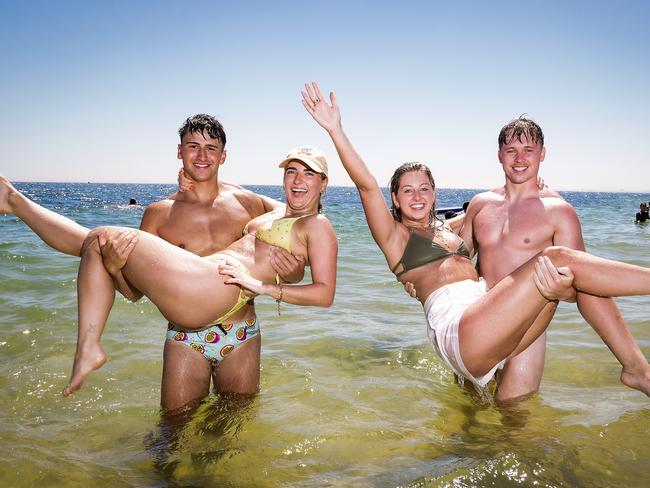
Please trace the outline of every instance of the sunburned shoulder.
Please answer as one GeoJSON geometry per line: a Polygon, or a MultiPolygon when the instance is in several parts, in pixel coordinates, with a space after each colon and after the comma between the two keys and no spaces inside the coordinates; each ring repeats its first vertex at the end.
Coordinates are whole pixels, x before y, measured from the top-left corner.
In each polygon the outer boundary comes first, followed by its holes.
{"type": "Polygon", "coordinates": [[[545,196],[541,198],[546,214],[552,219],[577,219],[577,214],[573,206],[560,196],[545,196]]]}
{"type": "Polygon", "coordinates": [[[565,210],[574,208],[556,191],[549,188],[545,188],[539,192],[539,197],[543,202],[545,206],[550,208],[565,209],[565,210]]]}

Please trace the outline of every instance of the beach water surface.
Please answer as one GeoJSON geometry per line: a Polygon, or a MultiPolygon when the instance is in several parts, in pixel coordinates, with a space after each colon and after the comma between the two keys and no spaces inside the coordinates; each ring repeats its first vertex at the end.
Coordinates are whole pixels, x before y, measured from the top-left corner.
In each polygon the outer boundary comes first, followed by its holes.
{"type": "MultiPolygon", "coordinates": [[[[133,304],[118,296],[102,341],[110,361],[90,377],[82,390],[69,399],[60,397],[71,370],[76,338],[76,278],[78,258],[61,255],[44,245],[17,217],[0,215],[0,388],[1,486],[222,486],[245,487],[308,486],[405,487],[536,486],[646,486],[650,475],[650,399],[621,385],[619,364],[571,303],[561,305],[550,328],[544,377],[538,395],[511,407],[497,407],[460,389],[428,343],[422,307],[402,291],[371,238],[354,188],[329,188],[324,207],[339,236],[338,285],[334,307],[326,310],[282,304],[282,315],[278,317],[275,302],[264,297],[256,300],[263,332],[261,392],[248,400],[210,396],[190,415],[162,416],[158,405],[165,320],[148,300],[133,304]]],[[[16,185],[42,204],[89,227],[107,224],[137,226],[145,205],[175,191],[171,185],[28,184],[16,185]],[[134,197],[140,205],[126,205],[134,197]]],[[[649,194],[563,193],[578,210],[588,250],[598,255],[650,267],[650,226],[633,224],[639,202],[650,200],[649,194]]],[[[645,355],[650,355],[650,297],[616,299],[645,355]]],[[[477,191],[441,189],[438,206],[458,206],[477,191]]],[[[281,187],[251,187],[251,189],[280,199],[281,187]]]]}

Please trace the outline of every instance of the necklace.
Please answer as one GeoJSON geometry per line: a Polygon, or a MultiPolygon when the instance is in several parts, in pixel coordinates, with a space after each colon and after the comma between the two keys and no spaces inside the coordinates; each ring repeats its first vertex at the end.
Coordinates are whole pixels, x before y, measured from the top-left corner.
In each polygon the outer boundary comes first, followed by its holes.
{"type": "Polygon", "coordinates": [[[451,250],[444,236],[444,232],[448,230],[446,228],[443,224],[436,226],[434,223],[433,228],[434,238],[437,237],[439,242],[432,238],[432,245],[435,243],[444,247],[449,253],[451,250]]]}

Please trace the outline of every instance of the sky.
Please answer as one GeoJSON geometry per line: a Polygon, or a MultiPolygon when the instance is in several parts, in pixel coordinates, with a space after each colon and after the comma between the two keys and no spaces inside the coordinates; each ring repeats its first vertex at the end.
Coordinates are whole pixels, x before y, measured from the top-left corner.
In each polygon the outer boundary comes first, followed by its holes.
{"type": "Polygon", "coordinates": [[[448,1],[211,2],[83,1],[36,2],[28,1],[1,3],[0,38],[3,48],[0,82],[0,172],[15,181],[174,183],[180,163],[176,158],[179,125],[192,113],[210,113],[218,118],[226,128],[228,157],[219,174],[222,179],[244,184],[281,184],[280,160],[295,146],[313,143],[328,154],[331,185],[351,185],[325,132],[310,118],[299,101],[303,82],[316,80],[324,91],[334,90],[340,105],[345,130],[381,184],[386,184],[395,167],[408,160],[429,164],[440,188],[493,188],[504,182],[496,154],[499,129],[522,113],[534,118],[544,129],[547,153],[540,172],[547,183],[557,190],[650,191],[648,140],[650,136],[650,3],[643,1],[452,2],[448,1]]]}

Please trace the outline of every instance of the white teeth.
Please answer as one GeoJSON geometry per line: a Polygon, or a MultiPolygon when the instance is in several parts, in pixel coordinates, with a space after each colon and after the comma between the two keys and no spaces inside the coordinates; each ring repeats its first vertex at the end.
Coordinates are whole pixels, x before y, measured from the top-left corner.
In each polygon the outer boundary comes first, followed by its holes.
{"type": "Polygon", "coordinates": [[[303,189],[297,189],[295,188],[291,190],[294,192],[305,192],[306,194],[307,190],[303,189]]]}

